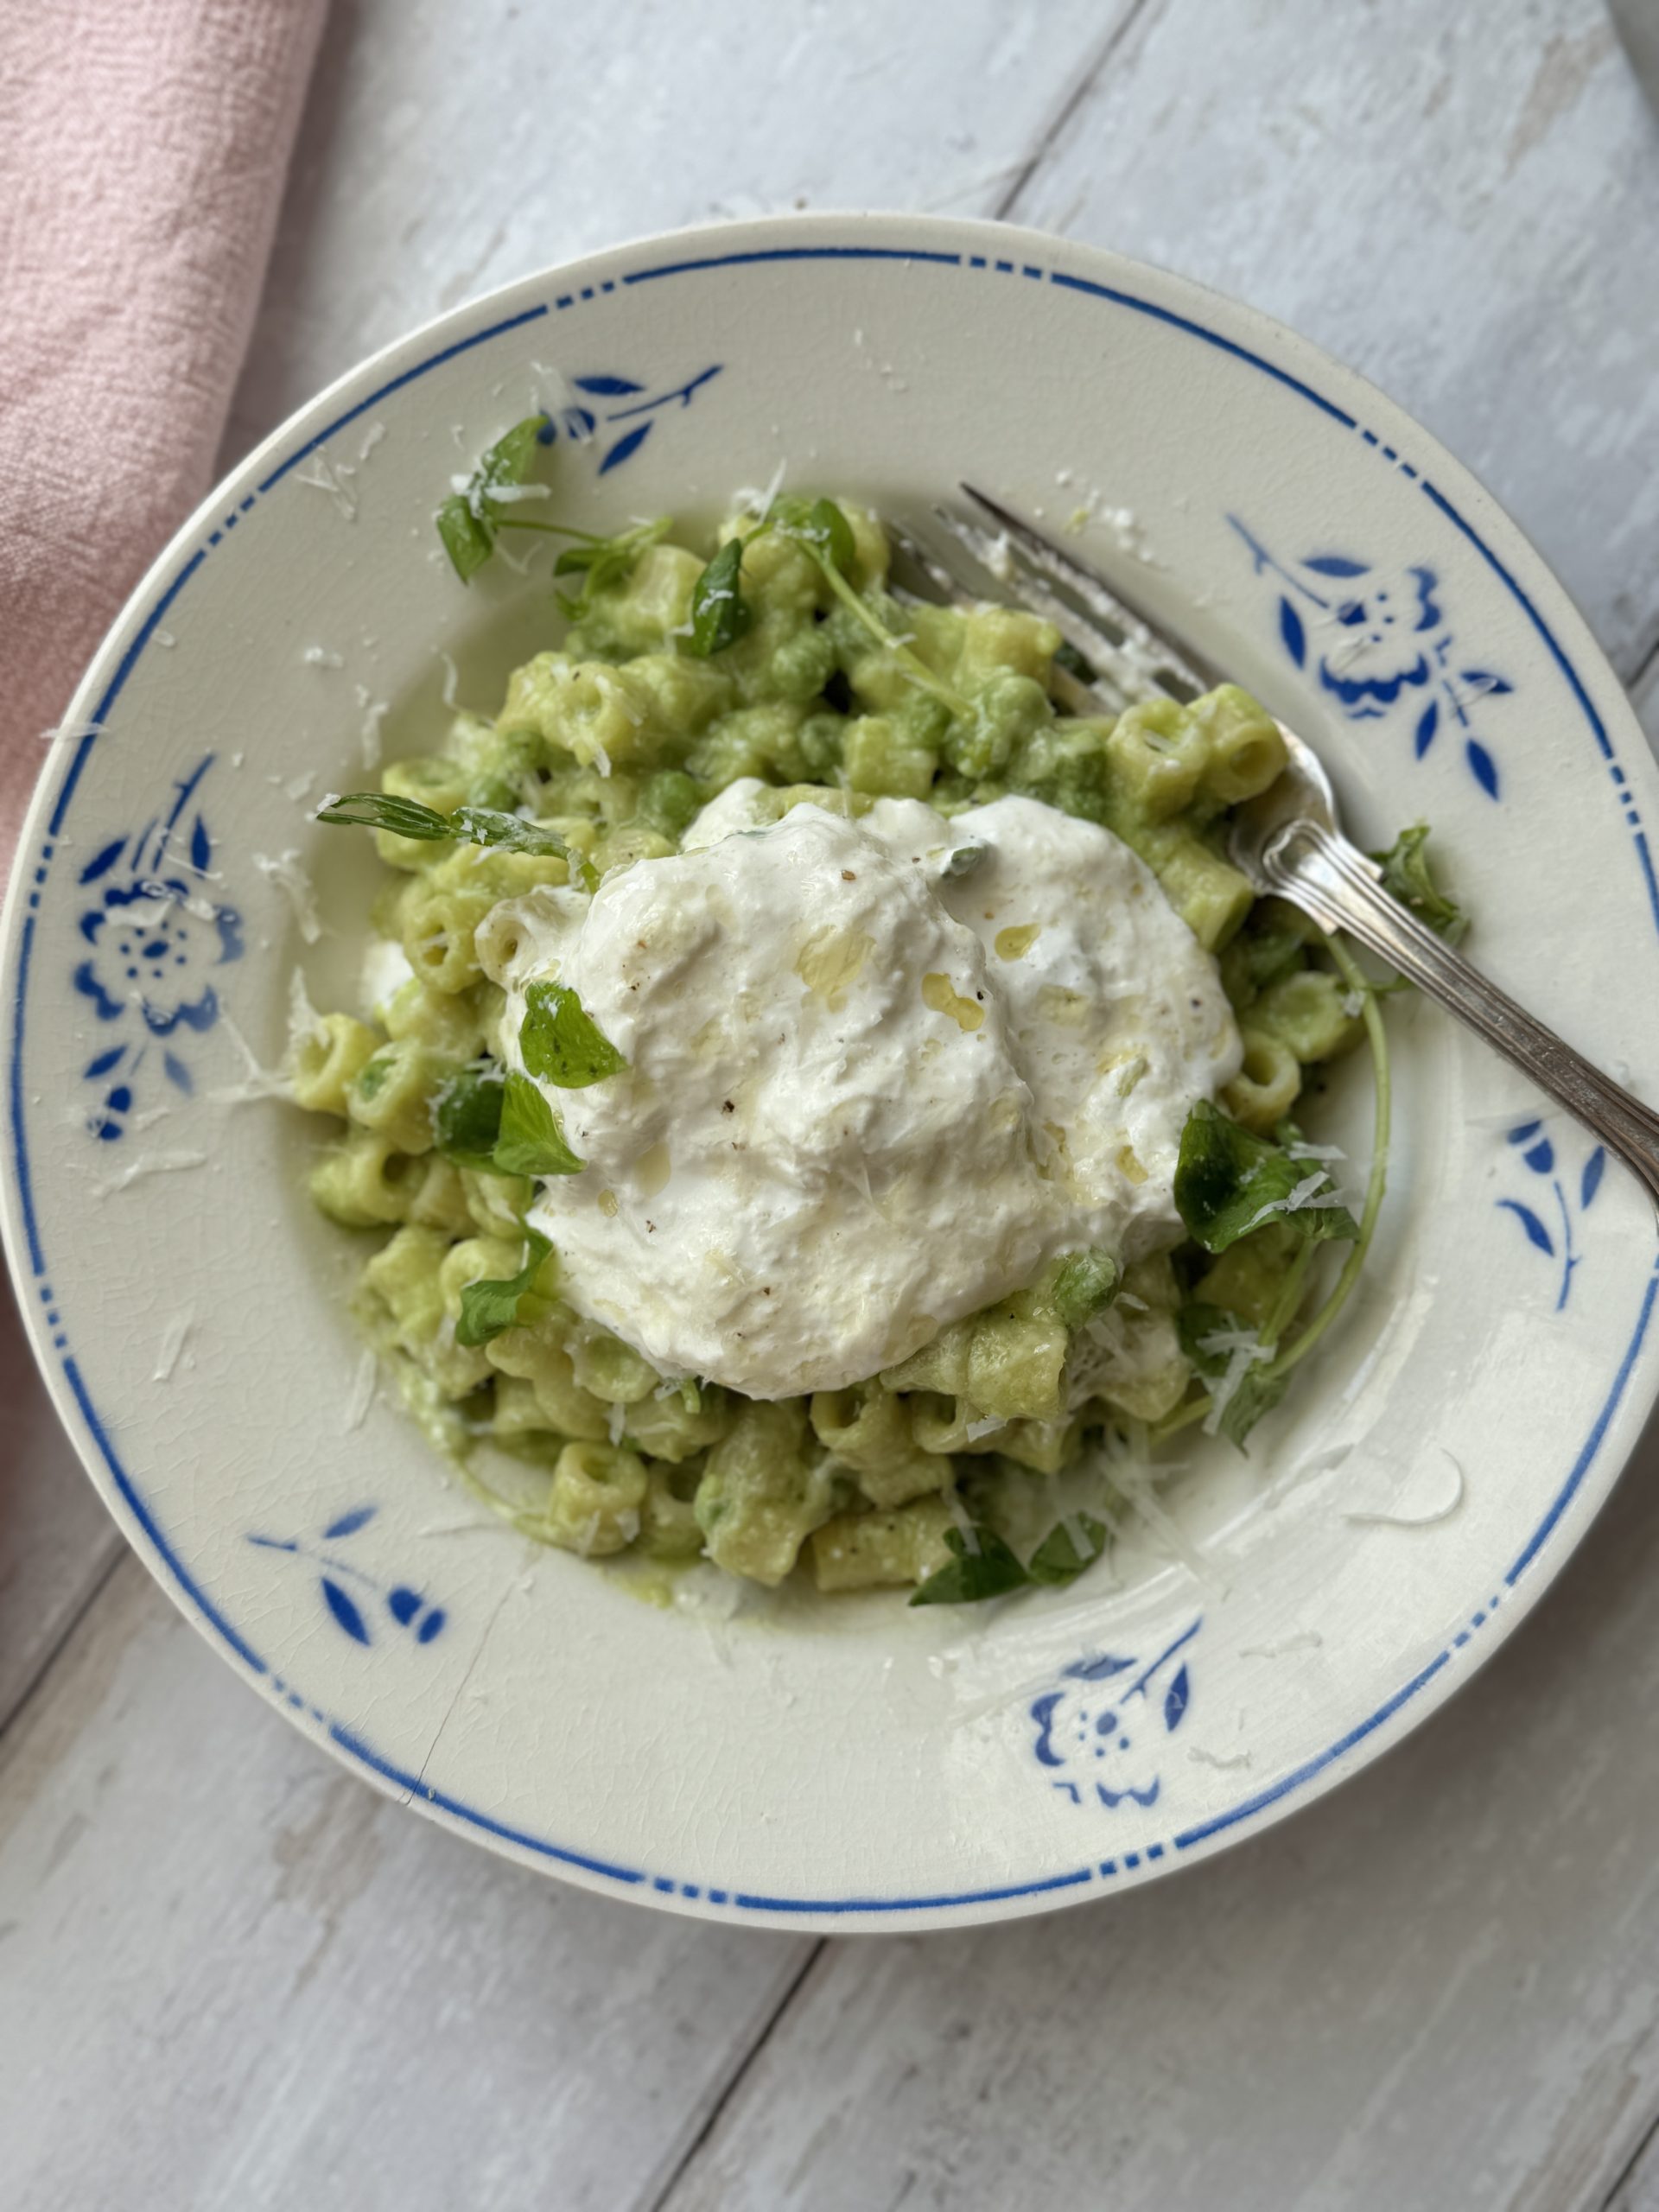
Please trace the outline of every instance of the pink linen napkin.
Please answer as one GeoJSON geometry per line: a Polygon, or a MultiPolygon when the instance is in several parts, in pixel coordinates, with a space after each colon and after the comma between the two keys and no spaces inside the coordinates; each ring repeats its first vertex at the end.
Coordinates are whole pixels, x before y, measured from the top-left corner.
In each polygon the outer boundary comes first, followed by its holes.
{"type": "Polygon", "coordinates": [[[235,378],[246,347],[326,0],[15,0],[0,7],[0,884],[9,866],[22,814],[45,756],[41,734],[57,721],[94,645],[150,559],[207,487],[235,378]]]}

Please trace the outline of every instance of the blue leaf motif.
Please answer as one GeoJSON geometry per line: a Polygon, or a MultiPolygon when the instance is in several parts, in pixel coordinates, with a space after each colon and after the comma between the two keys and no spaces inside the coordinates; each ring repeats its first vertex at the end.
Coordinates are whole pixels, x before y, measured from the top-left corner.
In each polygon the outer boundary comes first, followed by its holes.
{"type": "Polygon", "coordinates": [[[551,415],[544,412],[537,427],[537,442],[546,447],[554,443],[556,435],[556,425],[551,415]]]}
{"type": "Polygon", "coordinates": [[[1460,671],[1461,681],[1465,684],[1477,689],[1484,696],[1496,696],[1511,693],[1514,687],[1509,681],[1491,672],[1477,669],[1467,669],[1460,671]]]}
{"type": "Polygon", "coordinates": [[[603,475],[626,461],[645,441],[654,426],[654,419],[649,419],[622,436],[608,449],[597,473],[603,475]]]}
{"type": "Polygon", "coordinates": [[[366,1646],[371,1640],[367,1627],[355,1602],[339,1584],[325,1575],[321,1580],[321,1588],[329,1611],[338,1624],[348,1637],[366,1646]]]}
{"type": "Polygon", "coordinates": [[[366,1525],[374,1516],[378,1510],[375,1505],[370,1504],[349,1510],[331,1522],[323,1532],[324,1540],[338,1540],[354,1534],[366,1525]]]}
{"type": "Polygon", "coordinates": [[[181,1091],[187,1095],[194,1094],[194,1082],[187,1066],[169,1051],[163,1054],[163,1067],[168,1078],[181,1091]]]}
{"type": "Polygon", "coordinates": [[[1305,665],[1306,650],[1306,633],[1300,617],[1288,599],[1281,597],[1279,611],[1281,635],[1287,650],[1299,668],[1305,665]]]}
{"type": "Polygon", "coordinates": [[[192,830],[190,842],[190,861],[193,868],[200,873],[206,874],[210,867],[212,854],[212,843],[201,816],[198,813],[192,830]]]}
{"type": "Polygon", "coordinates": [[[1496,765],[1487,749],[1477,740],[1471,738],[1466,741],[1465,753],[1469,766],[1477,781],[1491,798],[1496,800],[1498,797],[1498,776],[1496,765]]]}
{"type": "Polygon", "coordinates": [[[124,1056],[127,1049],[126,1045],[119,1045],[99,1055],[84,1070],[84,1079],[96,1079],[112,1071],[124,1056]]]}
{"type": "Polygon", "coordinates": [[[1598,1146],[1586,1161],[1582,1173],[1580,1186],[1580,1207],[1586,1211],[1592,1202],[1600,1185],[1605,1171],[1606,1155],[1605,1147],[1598,1146]]]}
{"type": "Polygon", "coordinates": [[[1069,1678],[1084,1681],[1098,1681],[1109,1678],[1130,1669],[1135,1663],[1132,1658],[1107,1654],[1079,1660],[1063,1670],[1069,1678]]]}
{"type": "Polygon", "coordinates": [[[1526,1142],[1537,1135],[1542,1126],[1541,1122],[1535,1119],[1510,1129],[1507,1133],[1507,1141],[1512,1145],[1519,1145],[1526,1142]]]}
{"type": "Polygon", "coordinates": [[[1550,1141],[1547,1137],[1541,1140],[1522,1154],[1524,1164],[1535,1173],[1546,1176],[1554,1171],[1555,1155],[1550,1141]]]}
{"type": "Polygon", "coordinates": [[[1439,705],[1432,701],[1425,709],[1416,725],[1414,739],[1414,754],[1420,760],[1426,754],[1436,734],[1439,724],[1439,705]]]}
{"type": "Polygon", "coordinates": [[[405,1586],[398,1586],[390,1590],[387,1599],[388,1606],[393,1617],[401,1625],[407,1626],[421,1609],[422,1600],[418,1592],[405,1586]]]}
{"type": "Polygon", "coordinates": [[[607,397],[634,395],[645,389],[639,383],[618,376],[599,374],[575,378],[571,380],[576,389],[595,395],[607,397]]]}
{"type": "Polygon", "coordinates": [[[447,1617],[442,1608],[433,1607],[428,1612],[416,1631],[416,1642],[422,1644],[429,1643],[443,1628],[447,1617]]]}
{"type": "Polygon", "coordinates": [[[96,880],[109,871],[121,856],[126,843],[125,836],[118,838],[100,849],[81,869],[78,880],[84,884],[96,880]]]}
{"type": "Polygon", "coordinates": [[[1529,1243],[1548,1255],[1554,1256],[1555,1248],[1550,1234],[1536,1214],[1522,1202],[1508,1198],[1501,1198],[1496,1202],[1499,1207],[1512,1211],[1521,1223],[1529,1243]]]}
{"type": "Polygon", "coordinates": [[[1300,565],[1313,572],[1333,578],[1354,578],[1369,573],[1369,564],[1335,553],[1306,557],[1300,565]]]}
{"type": "Polygon", "coordinates": [[[1173,1733],[1179,1726],[1186,1711],[1190,1698],[1190,1683],[1187,1668],[1183,1664],[1166,1691],[1164,1702],[1164,1714],[1167,1730],[1173,1733]]]}

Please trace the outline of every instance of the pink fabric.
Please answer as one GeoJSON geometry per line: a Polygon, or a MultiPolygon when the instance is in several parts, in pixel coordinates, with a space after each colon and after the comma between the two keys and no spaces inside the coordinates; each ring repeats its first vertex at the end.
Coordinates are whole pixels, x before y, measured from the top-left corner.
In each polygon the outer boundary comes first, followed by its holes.
{"type": "Polygon", "coordinates": [[[0,882],[10,862],[21,815],[44,759],[41,734],[55,723],[102,632],[162,542],[207,490],[232,387],[247,343],[326,0],[0,0],[0,882]]]}

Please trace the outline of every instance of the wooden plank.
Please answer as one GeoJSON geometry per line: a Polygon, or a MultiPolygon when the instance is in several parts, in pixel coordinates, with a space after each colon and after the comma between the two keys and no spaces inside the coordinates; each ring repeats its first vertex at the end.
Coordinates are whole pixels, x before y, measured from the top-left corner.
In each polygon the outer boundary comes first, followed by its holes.
{"type": "Polygon", "coordinates": [[[35,1682],[68,1627],[96,1591],[122,1548],[122,1541],[61,1429],[22,1337],[9,1294],[0,1290],[0,1406],[4,1408],[3,1442],[0,1444],[0,1732],[35,1682]]]}
{"type": "Polygon", "coordinates": [[[633,3],[592,10],[495,3],[461,9],[454,0],[364,0],[332,13],[274,254],[271,279],[232,414],[227,449],[237,453],[359,358],[433,315],[527,271],[655,230],[805,207],[894,207],[989,214],[1023,169],[1136,0],[1049,0],[1010,9],[992,0],[842,0],[834,8],[758,8],[749,0],[710,0],[693,10],[633,3]]]}
{"type": "Polygon", "coordinates": [[[0,2127],[6,2202],[39,2212],[85,2212],[88,2206],[287,2208],[301,2204],[612,2212],[652,2202],[812,1949],[810,1940],[708,1927],[586,1894],[499,1861],[412,1816],[320,1756],[248,1694],[129,1560],[10,1735],[0,1770],[0,1929],[9,2002],[0,2005],[0,2127]]]}
{"type": "Polygon", "coordinates": [[[1447,10],[1429,0],[1336,10],[1316,0],[1155,0],[1137,19],[1012,211],[1018,218],[1172,265],[1262,306],[1357,366],[1416,415],[1484,478],[1562,575],[1627,677],[1659,635],[1659,288],[1632,266],[1629,241],[1659,234],[1659,137],[1599,0],[1529,0],[1447,10]]]}
{"type": "Polygon", "coordinates": [[[1572,2212],[1599,2206],[1659,2107],[1659,1770],[1648,1754],[1659,1672],[1650,1597],[1659,1567],[1659,1433],[1652,1432],[1607,1513],[1534,1619],[1437,1719],[1377,1766],[1280,1829],[1217,1861],[1119,1899],[997,1930],[833,1948],[820,1959],[667,2204],[667,2212],[866,2212],[872,2208],[1109,2205],[1117,2212],[1376,2212],[1447,2205],[1474,2212],[1572,2212]]]}

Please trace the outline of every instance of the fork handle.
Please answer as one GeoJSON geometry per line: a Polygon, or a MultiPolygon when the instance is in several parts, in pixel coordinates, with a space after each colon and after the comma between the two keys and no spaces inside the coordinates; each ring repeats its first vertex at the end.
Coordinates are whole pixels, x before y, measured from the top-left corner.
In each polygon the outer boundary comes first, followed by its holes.
{"type": "Polygon", "coordinates": [[[1601,1139],[1642,1181],[1659,1205],[1659,1116],[1548,1029],[1452,950],[1382,887],[1376,867],[1343,836],[1305,818],[1287,823],[1269,838],[1259,855],[1258,869],[1269,887],[1330,931],[1344,930],[1448,1008],[1601,1139]]]}

